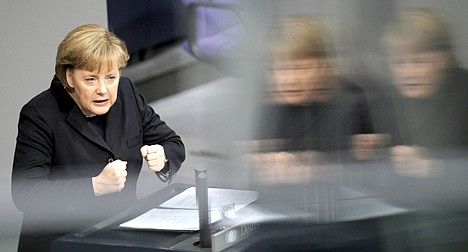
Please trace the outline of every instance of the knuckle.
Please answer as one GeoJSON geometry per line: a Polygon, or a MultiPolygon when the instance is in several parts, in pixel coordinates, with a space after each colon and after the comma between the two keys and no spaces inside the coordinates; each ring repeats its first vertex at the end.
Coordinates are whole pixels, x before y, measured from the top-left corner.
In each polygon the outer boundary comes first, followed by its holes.
{"type": "Polygon", "coordinates": [[[157,149],[156,145],[152,145],[148,147],[148,153],[153,153],[157,151],[157,149]]]}

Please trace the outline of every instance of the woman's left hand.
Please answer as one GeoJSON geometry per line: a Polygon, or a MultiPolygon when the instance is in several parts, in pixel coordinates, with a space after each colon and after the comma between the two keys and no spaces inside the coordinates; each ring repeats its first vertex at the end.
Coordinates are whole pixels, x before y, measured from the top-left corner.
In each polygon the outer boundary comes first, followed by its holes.
{"type": "Polygon", "coordinates": [[[157,145],[144,145],[140,150],[142,157],[147,161],[148,167],[151,171],[158,172],[164,168],[165,164],[167,161],[165,154],[164,147],[160,145],[156,144],[157,145]]]}

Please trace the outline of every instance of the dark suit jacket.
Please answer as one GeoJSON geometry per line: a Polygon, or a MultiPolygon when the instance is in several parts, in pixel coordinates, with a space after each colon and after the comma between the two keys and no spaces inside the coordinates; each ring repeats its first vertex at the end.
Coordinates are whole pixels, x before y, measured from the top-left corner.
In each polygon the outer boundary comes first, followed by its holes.
{"type": "Polygon", "coordinates": [[[117,101],[108,112],[104,140],[82,113],[58,80],[54,78],[50,88],[34,98],[22,108],[19,119],[17,141],[14,159],[12,178],[12,194],[15,205],[24,213],[23,232],[29,228],[34,228],[33,233],[39,230],[58,229],[66,231],[76,227],[80,227],[131,206],[136,199],[136,185],[143,161],[139,149],[144,145],[160,144],[164,147],[168,162],[165,169],[170,169],[173,174],[178,171],[185,157],[184,146],[179,136],[164,123],[138,92],[135,86],[127,78],[120,78],[117,101]],[[120,192],[97,197],[94,194],[91,177],[98,175],[106,165],[110,158],[128,161],[127,168],[128,174],[124,189],[120,192]]]}

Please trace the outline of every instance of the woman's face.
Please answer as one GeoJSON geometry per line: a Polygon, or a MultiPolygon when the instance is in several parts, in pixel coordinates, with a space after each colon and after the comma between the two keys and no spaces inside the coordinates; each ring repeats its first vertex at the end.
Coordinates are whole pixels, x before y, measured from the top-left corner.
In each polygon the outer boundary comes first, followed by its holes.
{"type": "Polygon", "coordinates": [[[448,66],[448,57],[447,53],[441,52],[418,52],[402,51],[394,51],[390,57],[390,65],[394,83],[401,93],[405,96],[411,98],[426,98],[435,94],[441,85],[443,74],[443,70],[448,66]]]}
{"type": "Polygon", "coordinates": [[[68,68],[67,73],[67,80],[70,87],[74,89],[74,92],[70,93],[71,96],[81,110],[84,115],[87,116],[103,115],[107,113],[113,104],[116,102],[120,75],[120,71],[116,68],[112,69],[108,69],[107,67],[101,67],[100,70],[90,71],[76,68],[72,70],[68,68]]]}
{"type": "Polygon", "coordinates": [[[333,93],[334,89],[334,85],[332,79],[333,72],[329,59],[325,57],[315,57],[317,58],[297,59],[293,59],[275,58],[273,64],[273,69],[269,72],[270,82],[270,91],[273,96],[273,100],[280,104],[299,105],[311,102],[323,102],[329,100],[333,93]]]}

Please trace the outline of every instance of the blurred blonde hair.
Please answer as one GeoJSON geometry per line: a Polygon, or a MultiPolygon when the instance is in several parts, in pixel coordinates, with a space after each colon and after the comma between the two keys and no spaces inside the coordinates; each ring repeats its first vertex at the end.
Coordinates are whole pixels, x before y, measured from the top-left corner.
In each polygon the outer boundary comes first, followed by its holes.
{"type": "Polygon", "coordinates": [[[449,28],[442,18],[431,10],[424,8],[413,8],[399,14],[387,25],[382,38],[382,43],[386,51],[390,52],[396,49],[406,49],[413,52],[446,51],[451,53],[452,47],[449,28]]]}
{"type": "Polygon", "coordinates": [[[59,45],[57,50],[55,72],[57,77],[65,88],[70,89],[66,76],[66,70],[76,68],[90,71],[99,70],[103,67],[107,67],[110,69],[116,68],[121,69],[126,66],[129,56],[125,43],[114,34],[108,31],[104,28],[96,24],[86,24],[77,27],[68,33],[59,45]]]}
{"type": "Polygon", "coordinates": [[[299,15],[291,15],[281,19],[275,24],[270,32],[270,49],[274,56],[275,55],[285,56],[297,59],[316,57],[324,57],[333,54],[331,34],[323,24],[311,16],[297,14],[299,15]]]}

